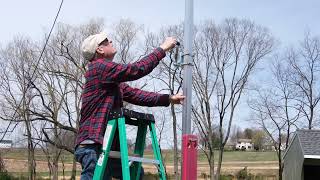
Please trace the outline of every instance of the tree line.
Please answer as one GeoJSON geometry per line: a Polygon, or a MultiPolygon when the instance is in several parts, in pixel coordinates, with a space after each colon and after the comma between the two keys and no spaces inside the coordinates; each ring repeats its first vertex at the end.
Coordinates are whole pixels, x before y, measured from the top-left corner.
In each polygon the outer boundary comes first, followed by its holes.
{"type": "MultiPolygon", "coordinates": [[[[221,169],[225,147],[228,141],[234,139],[234,125],[245,122],[239,116],[243,109],[249,109],[246,122],[266,134],[277,151],[279,163],[279,176],[280,180],[283,167],[281,146],[284,142],[288,148],[290,136],[297,128],[305,128],[312,129],[318,127],[318,103],[320,98],[318,90],[319,76],[320,45],[319,38],[308,33],[304,34],[304,39],[295,46],[284,48],[280,48],[279,42],[274,38],[270,30],[249,20],[230,18],[218,23],[208,19],[195,27],[193,59],[193,74],[192,131],[200,137],[206,143],[200,143],[199,148],[205,153],[210,169],[210,179],[220,179],[221,169]],[[214,161],[214,155],[218,156],[218,162],[214,161]],[[218,148],[218,153],[213,152],[218,148]]],[[[35,148],[41,148],[47,156],[50,178],[57,179],[59,170],[59,160],[64,151],[74,153],[74,138],[77,131],[80,117],[81,93],[84,82],[83,74],[86,70],[86,62],[81,55],[80,48],[82,40],[89,35],[103,31],[105,27],[103,19],[94,19],[84,24],[78,25],[59,24],[51,37],[41,59],[37,65],[46,34],[39,40],[34,40],[28,37],[18,36],[0,49],[0,100],[0,118],[7,126],[2,128],[2,140],[4,135],[19,129],[28,150],[28,165],[29,179],[35,179],[36,173],[35,148]]],[[[183,24],[167,26],[156,32],[150,32],[142,26],[127,19],[122,19],[112,25],[110,36],[118,52],[114,61],[121,63],[130,63],[136,61],[157,47],[166,36],[175,36],[183,43],[183,24]]],[[[151,74],[138,81],[131,82],[131,85],[145,90],[175,94],[181,90],[183,79],[183,68],[176,66],[177,57],[173,49],[151,74]]],[[[150,109],[144,108],[145,112],[153,112],[157,120],[158,137],[161,145],[172,143],[174,154],[174,171],[175,179],[179,179],[179,147],[181,131],[181,107],[171,105],[170,108],[150,109]],[[168,131],[172,131],[172,136],[168,136],[168,131]]],[[[72,180],[76,175],[76,162],[73,160],[72,180]]],[[[127,108],[136,109],[133,105],[126,104],[127,108]]]]}

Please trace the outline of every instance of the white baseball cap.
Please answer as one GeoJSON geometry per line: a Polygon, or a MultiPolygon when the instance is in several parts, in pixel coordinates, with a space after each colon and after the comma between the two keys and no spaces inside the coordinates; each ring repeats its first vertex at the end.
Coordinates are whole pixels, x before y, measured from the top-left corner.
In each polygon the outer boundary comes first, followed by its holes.
{"type": "Polygon", "coordinates": [[[81,47],[82,53],[85,59],[89,61],[92,60],[92,57],[93,59],[96,52],[96,50],[101,42],[103,42],[106,38],[107,40],[107,34],[106,32],[102,32],[98,34],[91,35],[84,40],[81,47]]]}

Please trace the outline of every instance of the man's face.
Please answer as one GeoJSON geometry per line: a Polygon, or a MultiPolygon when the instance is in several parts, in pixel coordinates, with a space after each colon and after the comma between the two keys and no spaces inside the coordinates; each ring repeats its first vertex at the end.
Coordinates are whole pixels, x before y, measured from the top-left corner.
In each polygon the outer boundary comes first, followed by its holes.
{"type": "Polygon", "coordinates": [[[105,58],[111,60],[113,59],[117,51],[113,46],[112,41],[107,39],[106,39],[100,43],[96,51],[105,58]]]}

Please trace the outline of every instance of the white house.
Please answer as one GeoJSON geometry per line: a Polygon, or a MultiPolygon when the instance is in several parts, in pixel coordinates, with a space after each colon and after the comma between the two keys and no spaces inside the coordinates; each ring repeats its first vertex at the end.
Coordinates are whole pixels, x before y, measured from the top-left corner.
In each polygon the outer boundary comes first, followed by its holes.
{"type": "Polygon", "coordinates": [[[238,139],[237,143],[236,144],[236,150],[253,150],[253,144],[251,139],[238,139]]]}
{"type": "Polygon", "coordinates": [[[0,149],[7,148],[11,148],[13,144],[12,140],[1,140],[0,143],[0,149]]]}

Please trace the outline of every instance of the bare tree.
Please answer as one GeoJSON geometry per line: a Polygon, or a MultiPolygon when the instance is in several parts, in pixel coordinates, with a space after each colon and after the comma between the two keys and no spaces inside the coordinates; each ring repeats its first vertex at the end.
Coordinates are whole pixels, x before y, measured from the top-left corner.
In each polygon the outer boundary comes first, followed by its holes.
{"type": "Polygon", "coordinates": [[[46,122],[42,122],[38,127],[33,127],[34,129],[35,134],[36,134],[33,138],[40,141],[39,142],[38,147],[40,147],[45,156],[47,162],[49,173],[49,179],[53,178],[52,177],[52,175],[53,169],[51,159],[51,153],[49,148],[49,144],[48,141],[45,140],[44,133],[43,135],[41,128],[42,130],[45,126],[46,128],[46,122]]]}
{"type": "Polygon", "coordinates": [[[272,67],[272,85],[267,90],[258,90],[258,96],[248,104],[255,114],[254,118],[256,121],[267,134],[271,140],[274,147],[275,147],[278,159],[279,173],[279,179],[281,180],[282,178],[283,167],[284,165],[282,161],[282,151],[286,149],[289,145],[289,141],[292,130],[296,128],[296,123],[299,119],[301,114],[300,103],[295,100],[297,96],[296,86],[290,81],[291,77],[291,69],[287,61],[279,61],[277,58],[272,67]]]}
{"type": "Polygon", "coordinates": [[[275,147],[278,159],[279,173],[279,179],[281,180],[282,178],[283,165],[282,158],[282,152],[283,136],[286,133],[287,123],[284,119],[282,119],[284,114],[282,114],[283,107],[279,106],[277,101],[274,100],[272,94],[261,94],[259,98],[259,102],[252,103],[250,107],[255,110],[255,116],[254,118],[256,123],[260,125],[270,138],[271,138],[273,146],[275,147]]]}
{"type": "Polygon", "coordinates": [[[228,140],[236,108],[248,83],[249,78],[252,74],[258,62],[271,52],[273,44],[273,39],[267,29],[256,25],[250,21],[233,19],[227,19],[221,25],[217,26],[211,22],[207,22],[200,28],[195,41],[195,54],[194,63],[195,67],[194,82],[195,93],[197,98],[193,108],[193,112],[196,124],[200,131],[208,136],[209,142],[209,151],[207,156],[210,166],[210,174],[212,179],[214,179],[213,141],[212,136],[214,121],[215,117],[218,121],[220,139],[218,165],[215,175],[218,180],[220,177],[220,173],[224,147],[228,140]],[[214,110],[218,112],[214,118],[214,110]]]}
{"type": "MultiPolygon", "coordinates": [[[[64,99],[63,98],[62,113],[65,118],[68,126],[72,128],[68,130],[75,134],[77,132],[80,118],[81,96],[82,86],[84,82],[83,76],[86,70],[86,65],[89,61],[84,60],[80,51],[81,43],[83,39],[92,34],[98,33],[102,31],[104,24],[102,19],[94,19],[83,25],[73,26],[62,24],[59,27],[57,32],[52,39],[51,47],[51,51],[54,52],[55,56],[62,61],[62,65],[57,69],[50,69],[53,74],[57,76],[64,77],[69,83],[68,92],[64,99]]],[[[75,179],[76,175],[76,162],[73,158],[73,165],[71,179],[75,179]]],[[[75,148],[62,142],[62,146],[67,148],[63,149],[73,153],[75,148]]]]}
{"type": "MultiPolygon", "coordinates": [[[[47,135],[46,130],[43,128],[43,132],[46,136],[46,141],[57,148],[55,154],[56,155],[55,162],[57,166],[59,161],[59,156],[61,151],[57,149],[61,149],[74,153],[74,138],[69,139],[70,142],[64,142],[61,138],[61,133],[66,134],[73,134],[73,138],[78,128],[78,123],[80,119],[80,109],[82,85],[84,80],[83,76],[86,69],[86,65],[88,62],[83,59],[80,50],[82,40],[89,35],[96,33],[101,32],[103,27],[103,19],[90,20],[89,23],[77,26],[72,26],[64,24],[60,24],[56,33],[52,36],[46,56],[46,63],[43,64],[43,73],[47,74],[43,80],[48,88],[44,89],[37,88],[40,97],[45,94],[50,96],[44,100],[42,100],[43,107],[47,107],[47,112],[52,117],[49,123],[52,123],[53,136],[47,135]]],[[[76,163],[74,158],[73,163],[73,167],[71,179],[75,179],[76,173],[76,163]]],[[[38,115],[43,114],[44,113],[38,113],[38,115]]]]}
{"type": "Polygon", "coordinates": [[[315,119],[316,121],[318,104],[320,99],[319,86],[319,82],[320,54],[320,41],[319,37],[311,37],[310,33],[306,33],[305,37],[303,42],[301,42],[300,47],[296,50],[292,49],[287,52],[287,59],[290,63],[292,70],[292,75],[291,80],[297,87],[299,94],[296,99],[296,100],[300,102],[302,112],[308,123],[307,128],[312,129],[315,125],[315,119]]]}
{"type": "MultiPolygon", "coordinates": [[[[6,46],[7,47],[1,51],[1,59],[6,60],[2,62],[6,64],[4,65],[2,71],[1,80],[2,82],[0,86],[1,90],[1,95],[2,99],[1,104],[1,113],[0,118],[5,121],[9,121],[8,129],[12,123],[13,125],[13,129],[21,122],[25,127],[25,134],[27,138],[28,154],[28,177],[32,180],[36,178],[36,164],[34,155],[34,151],[35,145],[32,138],[33,135],[32,130],[32,115],[28,112],[32,104],[34,94],[29,87],[32,80],[32,72],[34,72],[34,65],[37,54],[34,50],[36,47],[29,39],[22,37],[18,37],[6,46]]],[[[5,133],[9,131],[5,131],[5,133]]]]}
{"type": "MultiPolygon", "coordinates": [[[[159,89],[161,87],[160,91],[164,90],[169,92],[170,94],[174,94],[178,93],[181,88],[182,84],[182,69],[176,64],[178,59],[177,49],[169,52],[169,56],[165,59],[160,62],[160,64],[153,74],[149,76],[157,82],[159,82],[158,85],[155,89],[159,89]]],[[[183,28],[182,24],[176,25],[171,26],[163,27],[158,34],[148,33],[146,36],[146,40],[147,50],[152,49],[149,47],[156,48],[164,38],[169,36],[173,36],[177,37],[178,41],[181,41],[181,37],[183,36],[183,28]]],[[[174,173],[175,179],[180,179],[179,166],[178,143],[178,136],[177,131],[178,127],[177,120],[177,113],[179,113],[179,109],[176,108],[175,105],[171,104],[170,109],[172,120],[173,144],[174,152],[173,156],[174,162],[174,173]]],[[[180,48],[183,49],[183,47],[180,48]]]]}
{"type": "Polygon", "coordinates": [[[32,83],[32,89],[34,89],[36,93],[36,98],[40,103],[34,106],[30,111],[37,119],[47,121],[51,123],[42,129],[42,133],[44,134],[47,141],[54,144],[52,151],[53,151],[53,179],[58,179],[58,166],[61,150],[57,145],[61,144],[61,141],[59,137],[60,129],[65,127],[64,122],[59,119],[62,105],[67,92],[68,85],[68,81],[65,81],[57,76],[54,76],[48,73],[47,74],[47,69],[56,69],[55,65],[59,64],[59,61],[57,64],[57,59],[51,58],[47,56],[44,61],[39,72],[39,78],[38,82],[32,83]],[[52,132],[52,138],[48,133],[48,129],[50,134],[52,132]]]}
{"type": "MultiPolygon", "coordinates": [[[[83,76],[88,62],[83,59],[80,50],[82,40],[89,35],[96,33],[101,32],[104,24],[102,19],[92,20],[86,24],[78,26],[72,26],[64,24],[60,24],[50,41],[46,49],[35,74],[39,78],[30,80],[30,70],[36,66],[31,63],[25,63],[28,61],[35,63],[37,48],[26,44],[18,48],[18,42],[16,42],[6,49],[1,52],[1,59],[7,60],[3,62],[11,62],[10,67],[2,63],[3,73],[1,88],[1,96],[5,99],[1,103],[7,106],[2,106],[1,119],[12,122],[26,122],[29,147],[34,147],[32,140],[37,141],[41,141],[48,147],[53,148],[49,159],[53,159],[52,169],[53,179],[58,179],[58,167],[59,157],[63,149],[73,153],[74,151],[73,139],[68,139],[73,142],[65,143],[61,138],[61,133],[67,131],[74,134],[77,132],[80,115],[81,92],[84,79],[83,76]],[[43,126],[40,132],[35,131],[38,120],[43,126]],[[34,131],[42,136],[32,135],[31,125],[34,125],[34,131]],[[19,99],[23,100],[22,105],[18,107],[19,99]],[[12,117],[12,113],[17,110],[16,117],[12,117]],[[30,90],[22,94],[28,87],[30,90]],[[17,51],[8,51],[12,49],[17,51]],[[18,91],[14,88],[20,88],[18,91]]],[[[119,54],[121,58],[124,62],[129,62],[128,59],[132,58],[129,54],[129,49],[134,41],[135,35],[133,27],[135,25],[127,21],[121,21],[117,27],[124,27],[129,24],[126,30],[119,32],[119,37],[125,39],[118,44],[123,48],[119,54]]],[[[73,174],[71,178],[75,180],[76,170],[76,164],[74,160],[73,165],[73,174]]],[[[30,157],[34,149],[29,149],[30,157]]],[[[32,168],[31,172],[35,173],[35,168],[32,168]]],[[[28,163],[32,165],[36,163],[28,163]]]]}
{"type": "Polygon", "coordinates": [[[135,51],[135,46],[137,43],[139,33],[143,31],[143,27],[142,25],[138,25],[132,21],[128,19],[120,19],[115,25],[114,24],[115,28],[113,31],[113,40],[117,49],[116,61],[123,63],[129,63],[133,61],[137,57],[138,52],[135,51]]]}
{"type": "MultiPolygon", "coordinates": [[[[129,19],[121,19],[112,26],[116,27],[109,32],[110,34],[111,39],[114,43],[114,45],[117,49],[117,53],[113,61],[126,64],[128,63],[132,63],[139,59],[144,55],[146,54],[139,45],[139,40],[143,40],[144,39],[139,39],[139,37],[143,32],[143,26],[135,23],[129,19]]],[[[138,80],[140,81],[126,82],[127,83],[131,85],[131,86],[140,88],[141,89],[145,88],[147,86],[148,82],[147,80],[143,82],[142,80],[138,80]]],[[[128,108],[129,109],[134,109],[134,105],[124,102],[124,107],[128,108]]]]}

